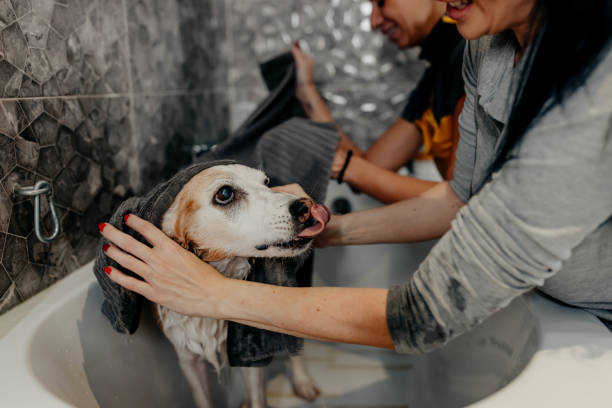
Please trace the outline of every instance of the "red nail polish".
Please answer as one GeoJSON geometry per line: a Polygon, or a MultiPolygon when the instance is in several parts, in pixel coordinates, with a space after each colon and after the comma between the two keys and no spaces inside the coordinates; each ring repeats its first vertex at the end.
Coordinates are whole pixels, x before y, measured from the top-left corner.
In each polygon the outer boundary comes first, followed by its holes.
{"type": "Polygon", "coordinates": [[[100,223],[98,226],[99,230],[102,232],[104,229],[106,225],[106,223],[100,223]]]}
{"type": "Polygon", "coordinates": [[[108,252],[107,251],[110,246],[110,244],[104,244],[103,247],[102,246],[104,252],[108,252]]]}
{"type": "Polygon", "coordinates": [[[125,223],[126,221],[127,223],[128,217],[129,219],[130,214],[125,214],[123,218],[125,223]]]}
{"type": "Polygon", "coordinates": [[[110,274],[111,272],[111,268],[107,266],[108,267],[104,267],[104,270],[106,274],[110,274]]]}
{"type": "Polygon", "coordinates": [[[300,45],[298,41],[295,41],[294,44],[297,48],[301,50],[301,49],[300,45]]]}

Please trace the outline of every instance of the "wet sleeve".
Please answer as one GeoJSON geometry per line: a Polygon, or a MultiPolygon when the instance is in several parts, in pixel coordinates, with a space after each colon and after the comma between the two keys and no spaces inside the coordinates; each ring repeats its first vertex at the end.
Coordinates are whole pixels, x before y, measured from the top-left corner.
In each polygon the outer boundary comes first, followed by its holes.
{"type": "Polygon", "coordinates": [[[476,325],[526,291],[543,284],[545,280],[558,272],[580,242],[612,216],[612,115],[609,105],[602,102],[612,100],[612,74],[609,79],[586,91],[574,96],[561,107],[554,108],[527,133],[509,161],[492,178],[459,212],[449,232],[443,236],[409,281],[391,288],[387,300],[387,322],[396,350],[405,353],[424,352],[439,346],[476,325]]]}

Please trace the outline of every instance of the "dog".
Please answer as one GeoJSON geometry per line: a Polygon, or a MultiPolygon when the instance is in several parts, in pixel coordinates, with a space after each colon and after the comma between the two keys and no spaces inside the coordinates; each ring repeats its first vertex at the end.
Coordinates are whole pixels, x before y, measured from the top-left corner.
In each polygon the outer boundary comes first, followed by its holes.
{"type": "MultiPolygon", "coordinates": [[[[322,231],[331,215],[325,206],[314,204],[312,200],[272,190],[268,187],[269,179],[262,171],[238,164],[230,164],[211,167],[197,174],[184,186],[162,218],[161,229],[182,246],[191,251],[226,276],[237,279],[245,279],[251,268],[250,258],[294,258],[304,256],[311,248],[312,238],[322,231]]],[[[153,312],[163,332],[173,345],[178,355],[180,367],[192,389],[195,402],[200,408],[213,406],[208,385],[206,361],[212,365],[218,373],[226,362],[227,321],[182,315],[157,304],[152,304],[153,312]]],[[[246,390],[243,407],[266,407],[265,384],[263,367],[241,367],[246,390]]],[[[289,358],[294,390],[298,396],[310,400],[315,398],[321,393],[305,369],[305,365],[298,355],[289,358]]]]}

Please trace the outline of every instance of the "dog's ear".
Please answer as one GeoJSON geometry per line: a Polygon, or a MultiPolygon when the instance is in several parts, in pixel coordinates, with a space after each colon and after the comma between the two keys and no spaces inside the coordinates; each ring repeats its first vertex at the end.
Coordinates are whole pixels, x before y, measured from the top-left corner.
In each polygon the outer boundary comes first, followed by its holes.
{"type": "Polygon", "coordinates": [[[219,261],[229,257],[229,255],[227,252],[217,249],[197,249],[193,252],[203,260],[209,262],[219,261]]]}

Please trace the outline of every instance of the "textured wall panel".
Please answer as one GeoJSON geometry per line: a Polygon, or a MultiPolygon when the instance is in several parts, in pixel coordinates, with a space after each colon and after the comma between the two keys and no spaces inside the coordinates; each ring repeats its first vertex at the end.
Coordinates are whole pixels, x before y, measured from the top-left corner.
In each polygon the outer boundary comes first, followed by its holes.
{"type": "MultiPolygon", "coordinates": [[[[158,0],[0,0],[0,195],[0,314],[92,259],[99,241],[98,223],[106,219],[124,198],[147,189],[190,161],[190,145],[217,142],[227,136],[228,115],[226,58],[219,58],[226,37],[223,2],[195,0],[162,1],[158,0]],[[33,232],[33,204],[31,199],[14,195],[16,186],[33,185],[38,179],[51,182],[62,228],[61,236],[49,244],[40,243],[33,232]]],[[[49,235],[53,227],[47,201],[42,199],[43,234],[49,235]]]]}
{"type": "MultiPolygon", "coordinates": [[[[315,79],[322,95],[336,94],[342,96],[328,103],[337,121],[347,126],[347,130],[359,145],[366,146],[396,119],[402,104],[398,102],[398,89],[408,92],[414,87],[425,67],[417,58],[418,49],[400,51],[380,33],[371,31],[369,19],[372,4],[367,0],[316,0],[310,1],[296,0],[286,1],[264,0],[231,0],[231,31],[233,39],[230,57],[229,84],[232,91],[231,102],[232,115],[242,118],[248,110],[256,105],[267,93],[259,75],[258,64],[280,53],[288,51],[294,41],[298,40],[303,50],[315,57],[315,79]],[[367,115],[359,117],[359,113],[365,108],[367,115]]],[[[232,117],[232,126],[240,122],[232,117]]]]}

